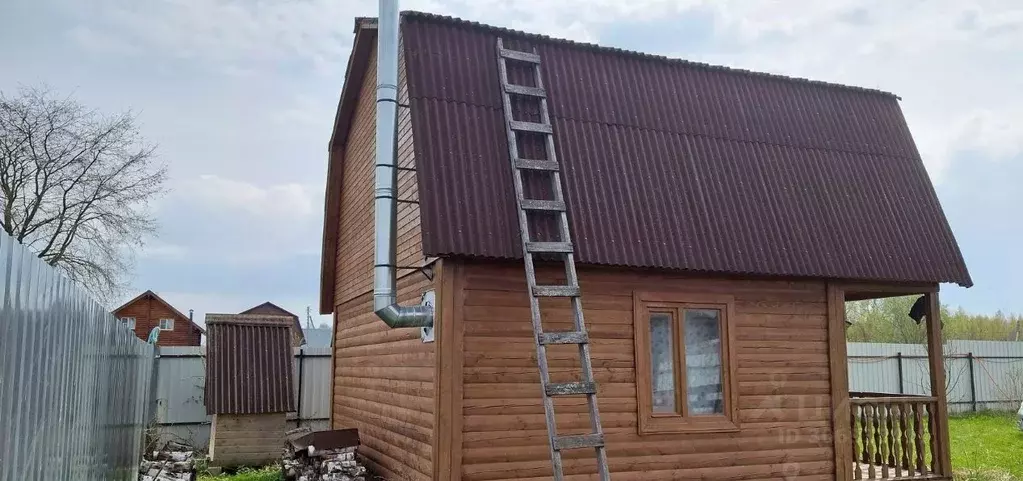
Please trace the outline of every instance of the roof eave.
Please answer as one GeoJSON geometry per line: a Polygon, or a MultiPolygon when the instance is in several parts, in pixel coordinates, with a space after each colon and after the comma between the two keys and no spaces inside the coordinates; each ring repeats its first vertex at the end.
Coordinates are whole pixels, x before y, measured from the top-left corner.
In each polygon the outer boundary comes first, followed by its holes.
{"type": "Polygon", "coordinates": [[[367,69],[369,58],[376,35],[376,19],[360,18],[355,21],[355,37],[336,114],[331,137],[328,146],[328,169],[324,203],[324,226],[321,259],[321,287],[319,309],[320,314],[332,314],[334,310],[334,293],[336,269],[336,248],[339,219],[341,187],[344,158],[344,151],[362,81],[367,69]]]}

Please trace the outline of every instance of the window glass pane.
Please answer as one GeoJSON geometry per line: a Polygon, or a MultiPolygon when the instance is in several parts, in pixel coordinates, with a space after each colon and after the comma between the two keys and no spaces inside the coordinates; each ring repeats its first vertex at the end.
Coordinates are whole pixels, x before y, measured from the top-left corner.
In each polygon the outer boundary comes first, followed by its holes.
{"type": "Polygon", "coordinates": [[[160,322],[160,329],[163,330],[173,330],[174,328],[174,320],[172,319],[161,319],[160,322]]]}
{"type": "Polygon", "coordinates": [[[714,414],[724,414],[723,400],[720,311],[713,309],[687,309],[685,313],[684,323],[687,395],[689,415],[714,414]]]}
{"type": "Polygon", "coordinates": [[[672,413],[677,412],[676,403],[676,392],[674,367],[672,315],[668,313],[650,313],[650,334],[652,381],[652,409],[654,413],[672,413]]]}

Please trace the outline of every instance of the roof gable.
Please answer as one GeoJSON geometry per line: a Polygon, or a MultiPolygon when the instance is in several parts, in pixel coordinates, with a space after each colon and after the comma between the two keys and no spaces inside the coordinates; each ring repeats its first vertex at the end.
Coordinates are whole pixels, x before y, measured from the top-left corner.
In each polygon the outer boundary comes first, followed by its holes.
{"type": "MultiPolygon", "coordinates": [[[[497,68],[496,39],[501,35],[508,48],[539,52],[577,256],[579,263],[744,274],[916,282],[955,282],[969,287],[971,280],[895,96],[881,91],[715,66],[566,41],[428,14],[405,12],[401,28],[415,141],[424,255],[521,259],[521,252],[497,68]]],[[[513,102],[516,119],[538,121],[535,103],[513,102]]],[[[522,157],[543,158],[540,138],[519,144],[522,157]]],[[[365,69],[372,48],[353,49],[350,69],[365,69]]],[[[323,313],[331,310],[326,284],[332,273],[325,241],[323,313]]],[[[512,66],[508,72],[512,82],[532,86],[529,70],[512,66]]],[[[547,189],[527,178],[527,193],[542,199],[547,189]]],[[[340,183],[333,174],[328,181],[328,212],[340,183]]],[[[535,224],[539,240],[550,239],[554,225],[535,224]]],[[[342,159],[332,156],[331,171],[339,170],[342,159]]]]}
{"type": "Polygon", "coordinates": [[[267,315],[272,315],[287,316],[298,319],[298,316],[273,303],[268,301],[248,309],[239,314],[248,314],[253,313],[267,315]]]}
{"type": "Polygon", "coordinates": [[[174,307],[152,290],[147,290],[137,296],[111,311],[115,315],[123,309],[145,299],[152,299],[162,304],[174,314],[178,320],[185,322],[191,327],[204,335],[206,330],[199,326],[186,315],[174,307]]]}
{"type": "Polygon", "coordinates": [[[257,314],[261,316],[285,316],[291,318],[296,337],[299,339],[299,344],[304,344],[305,340],[305,335],[298,316],[271,302],[268,301],[248,309],[239,313],[240,315],[251,314],[257,314]]]}

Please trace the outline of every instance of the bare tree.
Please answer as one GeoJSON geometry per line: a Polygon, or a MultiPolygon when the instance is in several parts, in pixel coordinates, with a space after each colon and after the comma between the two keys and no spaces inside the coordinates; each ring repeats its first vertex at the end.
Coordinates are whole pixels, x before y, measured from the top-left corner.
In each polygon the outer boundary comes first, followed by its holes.
{"type": "Polygon", "coordinates": [[[149,209],[149,202],[162,193],[167,169],[156,161],[153,147],[140,136],[134,114],[127,112],[114,115],[105,115],[86,107],[69,97],[59,97],[49,90],[23,87],[11,97],[0,91],[0,199],[2,206],[0,223],[4,231],[34,251],[47,263],[63,270],[73,279],[102,299],[108,300],[120,290],[133,264],[135,252],[157,227],[149,209]]]}

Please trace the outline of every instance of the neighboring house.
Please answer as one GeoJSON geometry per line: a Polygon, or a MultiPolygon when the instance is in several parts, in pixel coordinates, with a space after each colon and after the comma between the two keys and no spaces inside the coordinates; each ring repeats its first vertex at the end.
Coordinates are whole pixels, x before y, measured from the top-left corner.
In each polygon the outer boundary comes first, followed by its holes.
{"type": "Polygon", "coordinates": [[[175,308],[151,290],[147,290],[113,311],[114,316],[130,327],[140,339],[147,340],[150,333],[154,327],[160,327],[161,331],[157,342],[157,346],[200,346],[201,338],[205,331],[179,310],[175,308]]]}
{"type": "Polygon", "coordinates": [[[302,328],[298,316],[270,302],[264,302],[264,303],[243,311],[238,314],[254,314],[270,316],[285,316],[293,319],[293,325],[291,328],[292,347],[300,347],[306,343],[302,328]]]}
{"type": "Polygon", "coordinates": [[[335,316],[332,426],[358,428],[366,462],[386,479],[437,480],[551,479],[553,453],[563,453],[566,479],[598,479],[594,448],[569,451],[568,447],[605,445],[613,480],[849,479],[869,477],[951,479],[938,298],[938,283],[973,284],[895,96],[886,92],[714,66],[567,41],[412,11],[402,17],[397,107],[398,205],[396,232],[399,302],[412,305],[434,290],[434,342],[423,342],[419,329],[389,329],[373,312],[375,154],[376,130],[377,56],[377,20],[359,19],[330,143],[322,266],[321,312],[335,316]],[[844,312],[845,301],[909,294],[921,294],[929,339],[930,398],[848,392],[844,312]],[[578,343],[588,340],[603,434],[561,440],[551,448],[541,392],[576,394],[555,400],[558,435],[593,433],[586,402],[593,384],[581,381],[578,343]],[[527,246],[542,286],[529,291],[524,272],[519,205],[568,217],[573,238],[569,246],[546,219],[525,215],[534,242],[527,246]],[[537,342],[544,342],[553,381],[540,389],[537,342]],[[524,173],[525,200],[517,201],[511,158],[524,173]],[[548,337],[533,332],[530,313],[538,303],[548,337]],[[502,86],[498,55],[509,59],[508,78],[519,87],[502,86]],[[579,298],[586,326],[577,325],[571,307],[579,298]],[[566,248],[573,254],[578,269],[565,270],[566,248]],[[546,154],[548,141],[556,148],[557,161],[546,154]],[[543,88],[532,80],[537,61],[543,88]],[[518,92],[510,103],[503,92],[518,92]]]}

